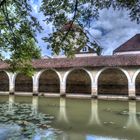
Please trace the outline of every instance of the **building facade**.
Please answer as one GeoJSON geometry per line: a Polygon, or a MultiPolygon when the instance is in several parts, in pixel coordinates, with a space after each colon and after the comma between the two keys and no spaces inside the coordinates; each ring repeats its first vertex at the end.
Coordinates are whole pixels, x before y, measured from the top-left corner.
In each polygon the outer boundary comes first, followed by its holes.
{"type": "Polygon", "coordinates": [[[86,97],[91,98],[120,99],[140,99],[140,34],[137,34],[125,43],[115,50],[114,49],[113,55],[109,56],[97,56],[95,52],[89,48],[86,47],[79,51],[74,58],[58,57],[34,60],[33,59],[32,64],[36,71],[32,77],[28,77],[21,73],[13,73],[8,70],[9,66],[5,62],[0,62],[0,94],[8,94],[29,95],[36,94],[34,95],[54,96],[79,97],[84,98],[86,97]]]}

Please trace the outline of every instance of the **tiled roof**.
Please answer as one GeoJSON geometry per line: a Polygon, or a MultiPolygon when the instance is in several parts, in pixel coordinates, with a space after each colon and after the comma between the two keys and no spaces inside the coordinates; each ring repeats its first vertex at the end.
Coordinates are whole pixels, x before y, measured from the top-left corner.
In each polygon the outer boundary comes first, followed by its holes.
{"type": "Polygon", "coordinates": [[[119,56],[115,55],[116,56],[101,56],[85,57],[79,57],[71,59],[67,58],[59,58],[36,60],[33,61],[33,66],[36,68],[62,68],[79,67],[100,67],[117,66],[140,66],[140,55],[123,55],[119,56]]]}
{"type": "Polygon", "coordinates": [[[1,71],[3,69],[8,69],[9,65],[3,61],[0,61],[0,67],[1,71]]]}
{"type": "Polygon", "coordinates": [[[113,51],[113,53],[122,52],[135,51],[140,51],[140,34],[137,34],[134,36],[126,42],[119,47],[113,51]]]}
{"type": "Polygon", "coordinates": [[[70,31],[68,30],[77,31],[81,31],[81,27],[71,21],[70,21],[64,25],[61,29],[61,31],[70,31]]]}
{"type": "MultiPolygon", "coordinates": [[[[112,67],[134,66],[140,66],[140,55],[115,55],[113,56],[101,56],[83,57],[79,57],[71,59],[69,58],[59,58],[41,59],[33,60],[32,63],[33,67],[37,69],[52,68],[67,68],[76,67],[74,68],[83,67],[112,67]]],[[[1,70],[6,69],[8,69],[8,64],[5,63],[1,61],[0,64],[0,68],[1,70]]]]}

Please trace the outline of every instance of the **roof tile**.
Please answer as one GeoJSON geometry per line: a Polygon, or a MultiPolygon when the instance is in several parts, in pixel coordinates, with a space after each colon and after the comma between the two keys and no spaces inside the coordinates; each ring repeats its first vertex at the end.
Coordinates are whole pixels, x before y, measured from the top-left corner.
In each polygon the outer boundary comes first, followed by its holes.
{"type": "Polygon", "coordinates": [[[118,52],[122,52],[135,51],[140,51],[140,34],[137,34],[134,36],[126,42],[119,47],[114,50],[113,53],[113,54],[118,52]]]}

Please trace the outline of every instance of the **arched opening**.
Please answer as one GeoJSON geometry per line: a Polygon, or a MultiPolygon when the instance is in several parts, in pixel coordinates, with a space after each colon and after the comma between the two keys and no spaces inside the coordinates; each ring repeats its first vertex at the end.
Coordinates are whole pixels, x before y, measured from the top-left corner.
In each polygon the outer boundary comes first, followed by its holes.
{"type": "Polygon", "coordinates": [[[33,86],[32,77],[26,76],[26,75],[22,73],[18,73],[20,74],[17,74],[15,81],[15,91],[20,92],[32,92],[33,90],[33,86]]]}
{"type": "Polygon", "coordinates": [[[60,81],[58,76],[56,72],[52,70],[48,70],[44,71],[40,76],[39,81],[39,92],[54,93],[59,93],[60,91],[60,81]]]}
{"type": "Polygon", "coordinates": [[[66,83],[66,93],[74,93],[87,94],[91,94],[91,80],[88,74],[85,70],[79,69],[75,70],[74,70],[71,72],[70,73],[67,78],[66,83]]]}
{"type": "Polygon", "coordinates": [[[5,73],[7,72],[1,71],[0,72],[0,91],[9,91],[9,78],[7,74],[5,73]]]}
{"type": "Polygon", "coordinates": [[[136,86],[136,96],[140,96],[140,73],[139,73],[136,78],[135,84],[136,86]]]}
{"type": "Polygon", "coordinates": [[[126,76],[121,70],[117,69],[109,68],[111,69],[107,69],[103,71],[100,75],[98,79],[98,94],[101,95],[128,95],[128,81],[126,76]]]}

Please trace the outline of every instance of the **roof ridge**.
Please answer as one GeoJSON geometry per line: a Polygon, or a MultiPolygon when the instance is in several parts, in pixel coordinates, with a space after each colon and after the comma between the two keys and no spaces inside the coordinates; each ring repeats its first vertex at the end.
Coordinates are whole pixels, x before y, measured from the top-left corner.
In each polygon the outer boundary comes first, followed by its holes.
{"type": "Polygon", "coordinates": [[[119,52],[135,51],[140,51],[140,33],[139,33],[137,34],[136,34],[121,45],[113,51],[113,54],[119,52]]]}

